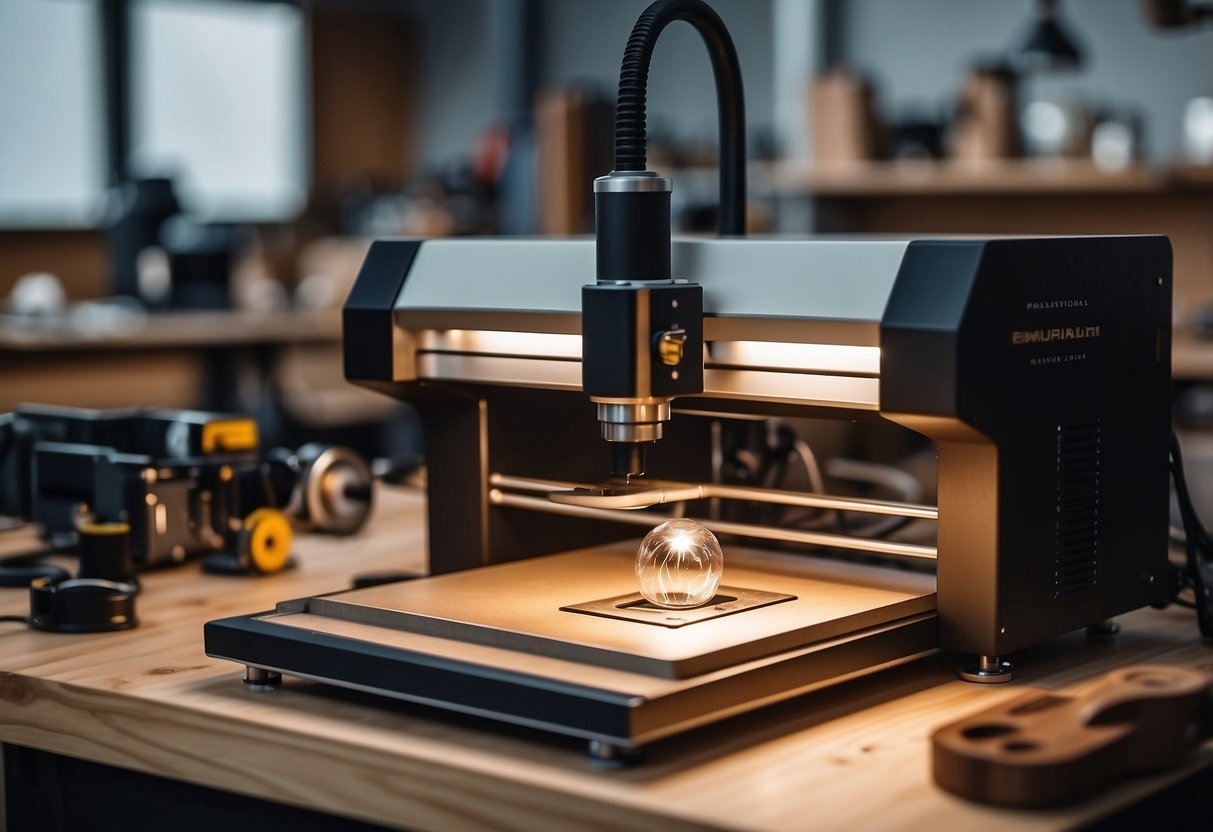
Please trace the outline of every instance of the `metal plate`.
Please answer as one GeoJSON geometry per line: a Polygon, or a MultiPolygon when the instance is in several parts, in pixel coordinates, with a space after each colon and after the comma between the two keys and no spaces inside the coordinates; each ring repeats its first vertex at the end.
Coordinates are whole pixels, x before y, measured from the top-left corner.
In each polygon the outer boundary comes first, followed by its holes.
{"type": "Polygon", "coordinates": [[[738,587],[720,586],[717,595],[708,603],[698,607],[683,609],[662,608],[652,604],[636,593],[560,607],[561,611],[585,614],[638,622],[671,628],[677,628],[753,609],[796,599],[796,596],[738,587]]]}

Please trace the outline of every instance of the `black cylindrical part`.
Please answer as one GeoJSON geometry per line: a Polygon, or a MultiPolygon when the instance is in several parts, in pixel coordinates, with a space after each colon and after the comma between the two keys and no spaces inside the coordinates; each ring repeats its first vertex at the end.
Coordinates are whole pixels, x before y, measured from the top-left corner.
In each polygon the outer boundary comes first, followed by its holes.
{"type": "Polygon", "coordinates": [[[86,523],[79,530],[80,549],[78,578],[102,579],[118,582],[131,582],[135,576],[131,551],[130,528],[127,523],[86,523]]]}
{"type": "Polygon", "coordinates": [[[645,443],[625,442],[610,442],[612,477],[625,479],[635,476],[641,476],[645,473],[646,465],[645,443]]]}
{"type": "Polygon", "coordinates": [[[168,218],[180,213],[181,208],[171,180],[164,178],[150,178],[122,182],[112,188],[108,196],[109,203],[105,219],[111,271],[109,290],[112,294],[144,299],[139,287],[138,272],[138,257],[148,247],[160,246],[160,230],[168,218]]]}
{"type": "Polygon", "coordinates": [[[46,631],[72,633],[106,632],[129,629],[138,625],[135,609],[136,587],[132,584],[93,579],[72,579],[59,581],[43,578],[33,582],[30,587],[31,614],[29,621],[33,628],[46,631]]]}
{"type": "Polygon", "coordinates": [[[358,502],[369,503],[373,497],[373,491],[372,484],[368,482],[347,485],[342,489],[341,493],[346,499],[358,502]]]}
{"type": "Polygon", "coordinates": [[[254,478],[246,483],[240,478],[240,493],[243,500],[240,509],[242,516],[246,516],[257,508],[267,505],[274,508],[283,508],[287,506],[299,481],[300,463],[294,451],[286,448],[279,447],[269,450],[254,478]]]}
{"type": "Polygon", "coordinates": [[[129,171],[132,127],[131,50],[131,3],[127,0],[103,0],[99,5],[102,30],[99,42],[102,48],[103,88],[106,137],[106,149],[109,164],[110,184],[117,185],[126,181],[129,171]]]}
{"type": "Polygon", "coordinates": [[[597,280],[669,280],[671,276],[671,195],[669,191],[639,191],[635,192],[595,192],[597,246],[597,280]]]}

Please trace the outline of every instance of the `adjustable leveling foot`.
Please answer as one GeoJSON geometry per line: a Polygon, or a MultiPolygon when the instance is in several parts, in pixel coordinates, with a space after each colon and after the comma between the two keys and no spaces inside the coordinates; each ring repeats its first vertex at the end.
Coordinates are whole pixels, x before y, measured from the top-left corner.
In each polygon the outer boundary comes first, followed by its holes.
{"type": "Polygon", "coordinates": [[[982,656],[977,656],[975,664],[963,665],[957,669],[958,676],[965,681],[984,684],[993,684],[1009,682],[1014,678],[1014,667],[1012,663],[997,656],[982,656]]]}
{"type": "Polygon", "coordinates": [[[256,692],[267,692],[275,690],[281,684],[282,678],[280,673],[252,666],[246,666],[242,684],[245,690],[256,692]]]}

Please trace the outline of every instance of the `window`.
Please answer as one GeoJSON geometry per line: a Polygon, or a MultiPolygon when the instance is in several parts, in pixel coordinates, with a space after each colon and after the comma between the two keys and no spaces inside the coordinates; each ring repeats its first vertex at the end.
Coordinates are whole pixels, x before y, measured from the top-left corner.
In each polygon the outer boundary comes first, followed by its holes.
{"type": "Polygon", "coordinates": [[[105,165],[101,74],[96,4],[89,0],[5,0],[0,3],[0,147],[0,227],[76,227],[94,225],[100,217],[106,176],[105,165]]]}
{"type": "Polygon", "coordinates": [[[173,176],[184,208],[207,219],[231,221],[289,220],[303,207],[307,194],[306,66],[303,12],[289,4],[207,0],[141,0],[131,8],[132,145],[131,170],[135,176],[173,176]]]}
{"type": "MultiPolygon", "coordinates": [[[[130,0],[129,89],[131,124],[129,167],[132,176],[172,176],[185,209],[208,221],[272,221],[292,219],[304,206],[308,189],[309,134],[306,107],[307,73],[304,13],[293,4],[239,0],[130,0]]],[[[108,181],[100,10],[97,0],[0,0],[0,228],[90,227],[101,221],[108,181]]]]}

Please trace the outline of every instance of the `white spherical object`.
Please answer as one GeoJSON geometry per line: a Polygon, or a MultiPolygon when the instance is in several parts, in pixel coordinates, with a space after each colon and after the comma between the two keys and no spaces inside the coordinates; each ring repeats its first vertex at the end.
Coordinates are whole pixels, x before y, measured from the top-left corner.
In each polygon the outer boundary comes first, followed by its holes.
{"type": "Polygon", "coordinates": [[[22,276],[15,282],[9,297],[9,305],[12,312],[19,315],[55,315],[63,312],[67,303],[66,293],[61,282],[55,275],[44,272],[34,272],[22,276]]]}
{"type": "Polygon", "coordinates": [[[723,572],[724,560],[720,545],[714,534],[702,524],[689,519],[673,519],[658,525],[644,538],[638,551],[635,566],[640,592],[646,600],[658,607],[677,609],[693,608],[708,603],[715,595],[723,572]]]}

